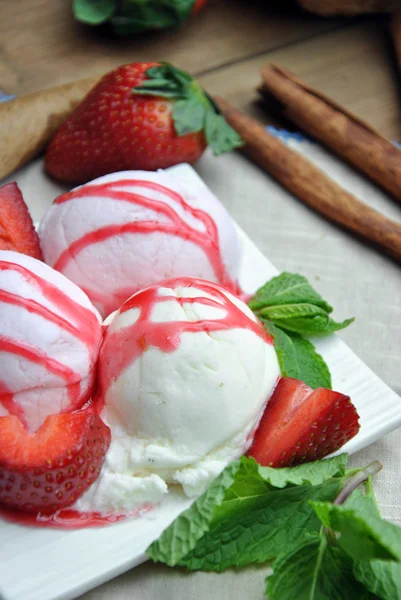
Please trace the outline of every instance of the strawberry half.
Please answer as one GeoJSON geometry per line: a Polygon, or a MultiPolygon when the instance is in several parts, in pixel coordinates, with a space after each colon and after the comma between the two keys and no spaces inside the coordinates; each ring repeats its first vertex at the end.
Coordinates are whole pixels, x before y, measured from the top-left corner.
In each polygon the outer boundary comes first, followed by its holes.
{"type": "Polygon", "coordinates": [[[242,144],[240,138],[219,113],[218,108],[189,74],[166,63],[135,63],[122,66],[104,76],[61,127],[49,145],[45,160],[47,171],[56,179],[66,182],[83,183],[106,174],[124,170],[152,170],[163,169],[182,162],[193,163],[199,159],[208,144],[217,155],[230,150],[242,144]]]}
{"type": "Polygon", "coordinates": [[[324,388],[314,390],[301,381],[284,377],[279,382],[267,406],[255,435],[252,445],[248,452],[261,465],[276,467],[285,467],[320,459],[337,450],[358,433],[360,427],[358,414],[349,397],[340,393],[324,388]]]}
{"type": "Polygon", "coordinates": [[[25,254],[41,260],[43,260],[38,237],[33,225],[31,217],[20,190],[17,183],[13,182],[0,187],[0,250],[10,250],[25,254]]]}
{"type": "Polygon", "coordinates": [[[9,508],[32,512],[53,512],[74,503],[98,477],[111,439],[110,430],[90,407],[74,413],[49,416],[37,432],[32,435],[26,431],[16,416],[0,417],[0,503],[9,508]]]}

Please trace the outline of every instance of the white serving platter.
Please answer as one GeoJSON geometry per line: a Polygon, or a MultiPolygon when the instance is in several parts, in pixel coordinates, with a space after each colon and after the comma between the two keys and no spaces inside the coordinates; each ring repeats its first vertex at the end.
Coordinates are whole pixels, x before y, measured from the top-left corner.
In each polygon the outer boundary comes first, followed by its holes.
{"type": "MultiPolygon", "coordinates": [[[[140,518],[121,522],[106,527],[77,530],[62,530],[46,528],[32,528],[13,524],[0,520],[0,600],[66,600],[75,598],[90,589],[146,561],[145,550],[173,520],[176,516],[190,505],[191,501],[174,489],[166,497],[160,507],[140,518]]],[[[359,434],[344,447],[344,451],[354,453],[401,426],[401,398],[366,366],[338,336],[316,340],[316,346],[327,362],[331,370],[334,389],[351,395],[360,415],[361,427],[359,434]]],[[[252,292],[277,273],[276,269],[258,249],[244,232],[238,228],[243,247],[243,258],[239,282],[245,291],[252,292]]],[[[33,165],[14,176],[23,189],[40,184],[39,188],[43,190],[43,180],[39,163],[33,165]]],[[[191,185],[200,185],[201,181],[193,170],[185,166],[176,167],[182,177],[189,178],[191,185]]],[[[47,199],[55,197],[61,190],[49,182],[46,189],[47,199]]]]}

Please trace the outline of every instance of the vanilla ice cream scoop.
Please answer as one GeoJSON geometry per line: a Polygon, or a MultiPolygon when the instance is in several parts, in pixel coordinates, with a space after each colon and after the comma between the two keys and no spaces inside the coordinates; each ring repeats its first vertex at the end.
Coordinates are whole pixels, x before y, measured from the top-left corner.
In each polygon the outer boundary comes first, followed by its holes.
{"type": "Polygon", "coordinates": [[[179,276],[193,276],[215,281],[235,291],[240,257],[240,245],[233,221],[221,203],[196,176],[189,179],[175,174],[175,169],[155,172],[137,171],[120,172],[99,178],[57,198],[40,223],[39,236],[45,261],[77,284],[85,292],[104,317],[114,311],[131,295],[140,289],[164,279],[179,276]]]}
{"type": "Polygon", "coordinates": [[[68,412],[82,405],[90,396],[94,383],[94,368],[98,355],[102,335],[100,317],[85,294],[74,284],[62,275],[39,260],[12,251],[0,251],[0,416],[16,415],[30,431],[36,431],[48,415],[68,412]]]}
{"type": "Polygon", "coordinates": [[[271,338],[247,306],[237,297],[217,284],[192,278],[180,278],[141,290],[125,302],[112,319],[105,336],[99,359],[99,389],[104,405],[102,416],[112,430],[112,441],[101,476],[79,503],[79,509],[120,512],[129,511],[139,501],[156,501],[166,492],[168,483],[181,483],[188,496],[200,494],[229,462],[245,453],[252,441],[253,434],[280,375],[280,370],[271,338]]]}

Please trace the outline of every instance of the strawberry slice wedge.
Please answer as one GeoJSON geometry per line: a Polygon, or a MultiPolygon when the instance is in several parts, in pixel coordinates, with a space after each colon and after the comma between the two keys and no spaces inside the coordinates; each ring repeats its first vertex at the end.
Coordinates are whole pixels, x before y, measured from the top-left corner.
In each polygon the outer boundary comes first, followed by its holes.
{"type": "Polygon", "coordinates": [[[32,219],[23,198],[21,191],[16,183],[13,182],[0,187],[0,250],[10,250],[31,256],[40,260],[43,260],[38,237],[33,225],[32,219]]]}
{"type": "Polygon", "coordinates": [[[314,390],[301,381],[284,377],[279,382],[266,408],[248,453],[261,465],[275,467],[286,467],[320,459],[337,450],[358,433],[360,427],[358,414],[349,397],[338,392],[323,388],[314,390]]]}
{"type": "Polygon", "coordinates": [[[0,503],[9,508],[32,512],[53,512],[74,503],[98,477],[110,442],[110,430],[90,406],[74,413],[48,416],[44,423],[36,433],[32,434],[26,431],[17,417],[13,416],[0,417],[0,503]]]}

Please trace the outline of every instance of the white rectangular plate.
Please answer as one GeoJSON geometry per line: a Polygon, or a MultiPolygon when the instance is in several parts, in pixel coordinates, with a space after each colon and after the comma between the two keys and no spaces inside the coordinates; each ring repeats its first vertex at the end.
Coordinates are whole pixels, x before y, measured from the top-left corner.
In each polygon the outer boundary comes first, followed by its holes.
{"type": "MultiPolygon", "coordinates": [[[[64,600],[71,599],[145,561],[145,550],[176,517],[192,503],[176,490],[168,494],[160,507],[142,518],[121,522],[107,527],[78,530],[66,530],[31,528],[0,521],[0,600],[64,600]]],[[[331,370],[334,389],[350,395],[360,415],[361,427],[360,433],[343,448],[352,454],[401,426],[401,398],[373,373],[349,348],[341,339],[334,335],[316,342],[317,350],[323,355],[331,370]]],[[[241,266],[240,283],[244,290],[252,292],[278,272],[261,253],[249,238],[239,229],[243,250],[243,261],[241,266]]],[[[180,176],[191,179],[191,185],[200,185],[200,181],[193,170],[182,166],[180,176]]],[[[37,178],[27,177],[33,181],[37,178]]]]}

